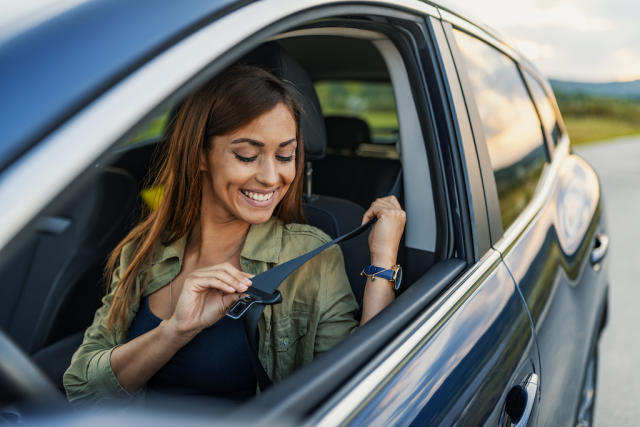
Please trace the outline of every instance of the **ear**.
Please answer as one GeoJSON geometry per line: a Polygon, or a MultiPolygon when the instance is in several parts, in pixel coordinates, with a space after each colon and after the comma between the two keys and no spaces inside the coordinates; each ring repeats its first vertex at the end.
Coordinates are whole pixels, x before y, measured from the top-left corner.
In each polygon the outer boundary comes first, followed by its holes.
{"type": "Polygon", "coordinates": [[[202,150],[200,151],[199,162],[199,171],[205,172],[209,172],[208,171],[207,153],[206,150],[202,150]]]}

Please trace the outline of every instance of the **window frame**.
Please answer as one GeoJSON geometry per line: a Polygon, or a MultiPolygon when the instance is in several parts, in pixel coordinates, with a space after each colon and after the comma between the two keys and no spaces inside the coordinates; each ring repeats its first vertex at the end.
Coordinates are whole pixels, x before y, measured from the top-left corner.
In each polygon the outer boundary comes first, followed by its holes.
{"type": "Polygon", "coordinates": [[[496,244],[506,234],[511,232],[519,219],[524,218],[529,206],[533,204],[536,194],[528,201],[526,206],[521,210],[516,219],[505,230],[502,223],[502,216],[494,172],[490,159],[481,120],[474,93],[467,71],[464,57],[457,44],[453,31],[456,30],[464,33],[486,44],[512,61],[516,69],[521,82],[528,96],[537,119],[545,153],[545,166],[541,175],[538,180],[538,189],[547,174],[552,160],[552,152],[549,139],[542,123],[537,105],[532,95],[531,90],[523,72],[522,59],[503,44],[490,37],[480,29],[474,27],[465,21],[462,25],[459,18],[453,23],[448,22],[447,35],[458,69],[458,76],[462,85],[473,131],[477,153],[481,169],[492,245],[496,244]]]}
{"type": "MultiPolygon", "coordinates": [[[[111,90],[101,95],[47,138],[17,166],[18,177],[32,171],[41,164],[39,159],[46,158],[49,166],[38,172],[47,173],[52,168],[50,153],[57,154],[51,157],[58,159],[75,148],[83,155],[62,173],[58,173],[55,181],[51,182],[38,193],[41,198],[37,203],[21,208],[27,222],[16,225],[13,229],[17,235],[28,227],[30,221],[38,220],[41,212],[54,208],[59,202],[58,195],[75,185],[73,181],[87,176],[94,171],[96,159],[99,164],[111,163],[113,153],[111,149],[139,131],[146,121],[170,105],[227,65],[234,59],[226,50],[229,46],[219,46],[216,54],[209,54],[210,60],[202,60],[196,65],[182,71],[179,77],[174,76],[166,87],[154,90],[151,98],[144,102],[134,102],[117,115],[109,125],[108,132],[100,133],[108,124],[96,128],[95,124],[122,105],[122,98],[128,94],[144,94],[159,77],[157,63],[165,58],[165,53],[125,78],[111,90]],[[86,135],[97,135],[90,141],[90,147],[86,147],[86,135]],[[145,83],[144,77],[150,74],[156,77],[145,83]]],[[[242,49],[249,50],[251,43],[257,39],[263,41],[271,34],[277,33],[291,26],[293,22],[304,22],[320,16],[341,15],[381,15],[389,19],[406,19],[419,26],[424,24],[424,15],[437,16],[437,10],[431,6],[410,0],[397,3],[379,1],[374,5],[344,5],[337,2],[312,10],[307,9],[308,5],[295,7],[295,11],[256,30],[252,30],[241,42],[229,43],[238,57],[242,49]]],[[[389,310],[368,328],[370,334],[365,336],[367,342],[374,341],[377,346],[392,353],[400,343],[396,339],[390,347],[386,342],[400,331],[405,331],[405,326],[435,298],[443,288],[432,286],[429,292],[394,310],[389,310]]],[[[431,272],[420,279],[425,284],[444,283],[447,287],[466,266],[465,261],[455,260],[443,263],[438,271],[431,272]]],[[[411,70],[406,66],[410,79],[412,94],[426,97],[428,92],[422,85],[424,76],[415,46],[411,46],[411,70]]],[[[419,124],[422,128],[424,141],[435,140],[435,131],[430,121],[434,117],[427,100],[419,124]]],[[[435,144],[427,144],[427,155],[431,170],[440,169],[443,161],[435,144]]],[[[397,38],[406,44],[410,43],[412,34],[397,34],[397,38]]],[[[434,182],[434,186],[444,193],[439,195],[448,207],[448,193],[434,182]]],[[[364,362],[370,363],[376,352],[371,351],[365,354],[364,362]]],[[[335,387],[336,379],[325,378],[325,387],[335,387]]],[[[361,373],[357,360],[349,363],[353,371],[361,373]]],[[[198,37],[202,34],[196,33],[177,45],[190,44],[191,37],[198,37]]],[[[288,392],[285,385],[276,395],[280,397],[288,392]]],[[[4,235],[7,241],[13,239],[15,235],[4,235]]],[[[357,348],[357,342],[351,342],[350,347],[357,348]]],[[[247,7],[259,8],[264,6],[258,4],[247,7]]],[[[287,407],[284,403],[278,406],[280,410],[287,407]]],[[[6,241],[0,240],[3,251],[6,241]]],[[[446,180],[442,177],[438,177],[440,184],[446,180]]],[[[28,184],[36,185],[32,178],[28,184]]]]}
{"type": "MultiPolygon", "coordinates": [[[[529,224],[544,206],[545,200],[549,197],[553,186],[558,177],[558,171],[561,163],[570,153],[569,139],[554,96],[550,96],[560,130],[559,141],[551,154],[548,149],[549,161],[539,179],[537,191],[515,221],[505,231],[502,226],[501,215],[494,174],[489,159],[485,141],[483,136],[472,88],[463,72],[459,74],[459,78],[464,88],[464,95],[468,105],[474,126],[474,136],[479,135],[475,142],[482,171],[482,177],[486,179],[483,183],[486,198],[487,214],[490,222],[492,247],[501,252],[507,250],[522,234],[529,224]],[[473,113],[475,109],[475,118],[473,113]]],[[[528,92],[529,88],[522,73],[523,68],[539,77],[540,73],[530,62],[505,43],[499,40],[488,30],[482,28],[445,10],[440,10],[447,35],[456,63],[464,67],[464,59],[456,44],[453,32],[453,28],[464,32],[483,41],[512,59],[515,63],[528,92]]],[[[539,78],[547,95],[552,92],[546,79],[539,78]]],[[[531,100],[537,111],[537,106],[529,91],[531,100]]],[[[542,125],[539,115],[538,119],[542,125]]]]}

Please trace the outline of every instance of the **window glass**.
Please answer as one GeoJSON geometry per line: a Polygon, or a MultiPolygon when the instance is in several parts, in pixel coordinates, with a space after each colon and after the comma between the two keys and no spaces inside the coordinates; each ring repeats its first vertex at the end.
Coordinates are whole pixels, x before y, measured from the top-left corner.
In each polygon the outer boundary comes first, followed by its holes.
{"type": "Polygon", "coordinates": [[[559,129],[554,109],[551,101],[539,81],[526,71],[524,71],[524,74],[539,112],[542,123],[545,130],[551,138],[554,145],[557,145],[559,136],[559,129]]]}
{"type": "Polygon", "coordinates": [[[464,57],[468,76],[474,90],[474,94],[483,128],[492,167],[494,171],[500,205],[503,226],[505,230],[517,217],[534,195],[541,174],[547,159],[547,155],[539,119],[515,62],[504,54],[478,39],[459,31],[455,31],[455,38],[464,57]]]}
{"type": "Polygon", "coordinates": [[[356,154],[365,156],[398,158],[395,143],[398,139],[398,123],[395,100],[392,85],[388,82],[371,82],[355,81],[327,80],[316,82],[315,87],[325,117],[334,116],[355,118],[364,120],[368,126],[371,136],[369,141],[361,143],[356,154]]]}
{"type": "Polygon", "coordinates": [[[152,140],[160,139],[163,135],[169,119],[169,111],[163,111],[154,117],[148,120],[146,124],[135,134],[130,138],[122,142],[122,146],[130,146],[139,143],[143,143],[152,140]]]}

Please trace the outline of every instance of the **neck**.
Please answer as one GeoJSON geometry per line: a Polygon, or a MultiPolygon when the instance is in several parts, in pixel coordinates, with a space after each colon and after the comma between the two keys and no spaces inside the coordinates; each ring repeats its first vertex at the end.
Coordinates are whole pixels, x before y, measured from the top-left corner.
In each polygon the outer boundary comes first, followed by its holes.
{"type": "Polygon", "coordinates": [[[239,255],[245,240],[250,224],[240,220],[231,220],[227,222],[217,222],[206,216],[202,215],[190,233],[188,246],[189,251],[194,257],[194,261],[197,266],[206,266],[219,264],[225,262],[230,262],[234,256],[239,255]]]}

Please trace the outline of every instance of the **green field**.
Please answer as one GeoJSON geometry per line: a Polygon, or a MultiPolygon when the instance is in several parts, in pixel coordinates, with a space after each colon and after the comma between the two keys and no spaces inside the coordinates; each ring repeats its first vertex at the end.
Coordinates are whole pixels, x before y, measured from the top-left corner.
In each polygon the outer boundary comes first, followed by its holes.
{"type": "Polygon", "coordinates": [[[591,116],[580,117],[572,116],[563,116],[572,145],[579,145],[602,141],[624,136],[640,134],[640,121],[634,122],[609,117],[591,116]]]}
{"type": "Polygon", "coordinates": [[[567,94],[560,92],[556,92],[556,97],[566,125],[572,145],[578,145],[607,140],[624,136],[640,134],[640,100],[631,99],[596,97],[582,94],[567,94]]]}
{"type": "MultiPolygon", "coordinates": [[[[566,125],[572,145],[578,145],[609,140],[614,138],[632,135],[640,135],[640,99],[606,98],[580,94],[568,94],[556,91],[556,97],[566,125]]],[[[374,139],[393,139],[398,125],[393,97],[390,85],[371,84],[367,85],[343,82],[317,86],[325,115],[343,115],[360,117],[366,121],[371,129],[374,139]]],[[[157,116],[153,119],[128,141],[129,144],[161,135],[166,124],[168,112],[157,116]]]]}

